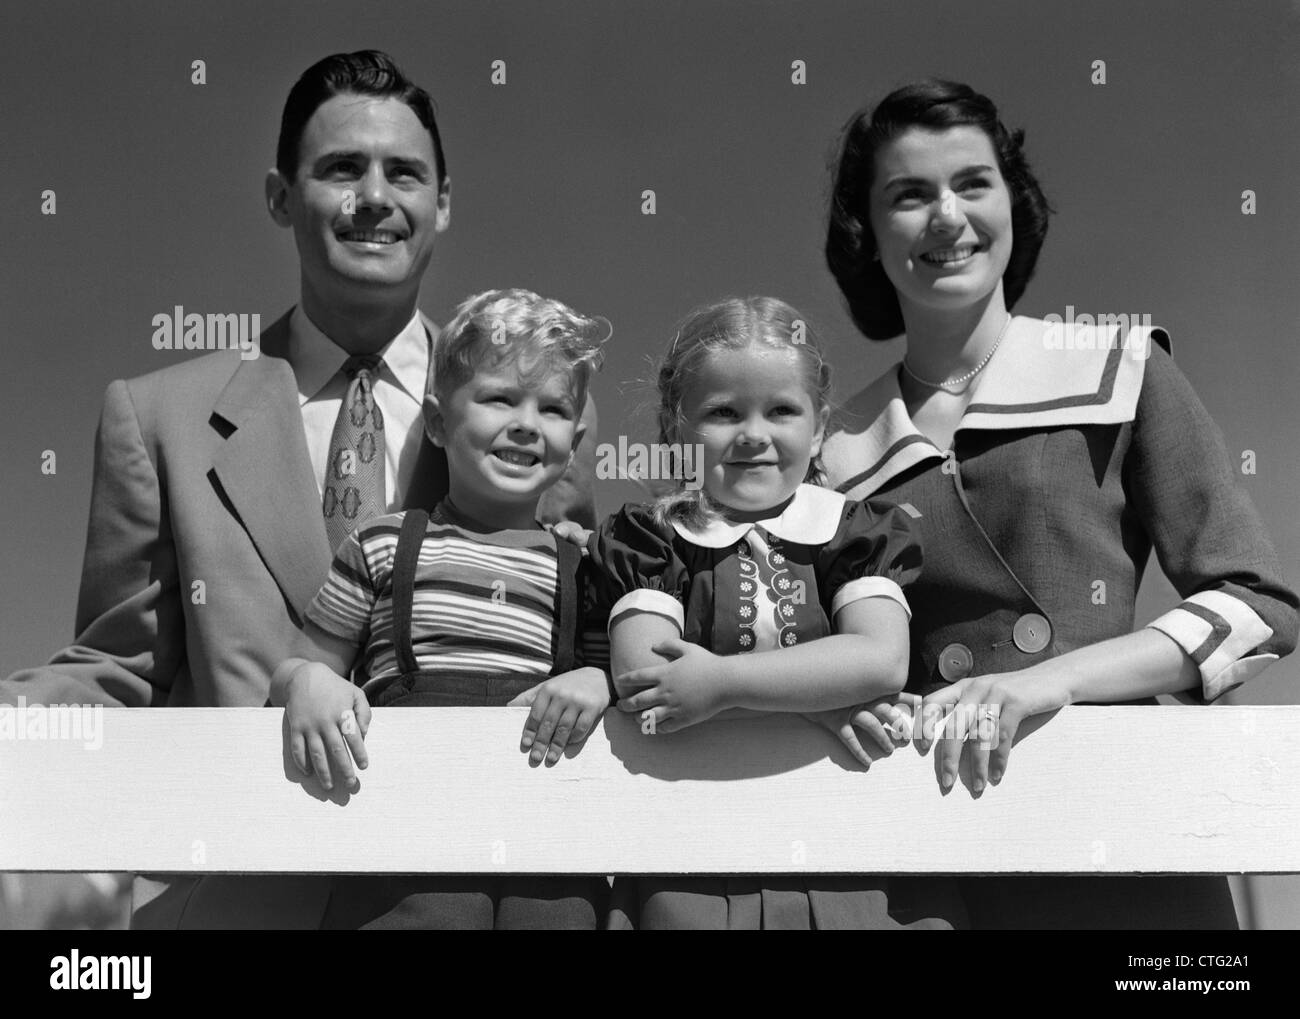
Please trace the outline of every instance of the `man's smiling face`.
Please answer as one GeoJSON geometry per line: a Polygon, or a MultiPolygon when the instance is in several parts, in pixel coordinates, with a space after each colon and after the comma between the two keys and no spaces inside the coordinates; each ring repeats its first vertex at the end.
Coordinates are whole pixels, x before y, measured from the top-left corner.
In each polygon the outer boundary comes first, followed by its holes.
{"type": "Polygon", "coordinates": [[[271,201],[276,221],[293,228],[301,263],[304,287],[328,302],[330,295],[371,298],[380,287],[414,295],[431,258],[435,236],[448,226],[449,191],[438,186],[438,168],[431,135],[411,108],[397,98],[347,94],[332,97],[317,108],[301,133],[297,174],[291,183],[277,177],[281,191],[271,201]]]}

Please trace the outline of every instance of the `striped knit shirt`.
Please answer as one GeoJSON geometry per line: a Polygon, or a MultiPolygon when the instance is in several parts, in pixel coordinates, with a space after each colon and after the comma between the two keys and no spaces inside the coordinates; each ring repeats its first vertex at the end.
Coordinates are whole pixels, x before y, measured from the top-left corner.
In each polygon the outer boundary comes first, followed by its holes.
{"type": "MultiPolygon", "coordinates": [[[[539,680],[550,674],[553,664],[551,649],[557,591],[557,556],[554,536],[544,529],[477,532],[452,521],[440,505],[432,512],[419,553],[412,610],[412,646],[419,670],[431,672],[536,675],[539,680]]],[[[394,649],[392,587],[394,561],[404,513],[379,516],[353,532],[339,548],[326,581],[305,612],[321,629],[358,646],[368,694],[387,684],[401,672],[394,649]]],[[[591,665],[601,665],[599,648],[592,648],[591,665]]]]}

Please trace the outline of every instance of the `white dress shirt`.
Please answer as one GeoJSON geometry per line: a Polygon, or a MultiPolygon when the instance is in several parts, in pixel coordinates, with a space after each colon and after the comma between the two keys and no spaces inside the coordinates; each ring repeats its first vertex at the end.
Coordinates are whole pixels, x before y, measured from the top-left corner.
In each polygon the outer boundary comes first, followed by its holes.
{"type": "MultiPolygon", "coordinates": [[[[404,328],[379,351],[384,362],[376,374],[373,386],[374,397],[384,418],[386,511],[398,511],[411,479],[423,434],[421,410],[430,359],[430,341],[418,310],[404,328]]],[[[323,333],[298,306],[292,312],[289,325],[289,361],[296,378],[306,439],[316,481],[322,496],[332,433],[349,382],[340,370],[350,355],[323,333]]]]}

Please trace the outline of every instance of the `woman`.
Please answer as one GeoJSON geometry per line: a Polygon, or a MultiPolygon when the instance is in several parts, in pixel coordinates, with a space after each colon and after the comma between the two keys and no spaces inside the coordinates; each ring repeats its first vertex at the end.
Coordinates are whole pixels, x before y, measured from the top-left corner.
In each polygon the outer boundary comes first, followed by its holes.
{"type": "MultiPolygon", "coordinates": [[[[925,561],[921,580],[909,589],[913,642],[909,688],[945,710],[960,705],[997,730],[997,741],[943,739],[936,742],[941,786],[952,787],[962,754],[969,755],[975,795],[1003,776],[1016,731],[1025,720],[1071,703],[1151,702],[1156,694],[1186,692],[1210,702],[1294,648],[1297,598],[1282,582],[1279,561],[1250,502],[1233,484],[1231,466],[1213,422],[1167,353],[1168,339],[1157,329],[1074,329],[1009,314],[1034,270],[1050,210],[1022,152],[1023,133],[1006,131],[992,102],[962,84],[930,81],[901,88],[848,126],[835,181],[825,254],[857,325],[873,341],[907,335],[905,359],[848,402],[843,426],[823,451],[830,484],[854,499],[877,495],[904,505],[921,529],[925,561]],[[1134,600],[1151,548],[1184,601],[1146,627],[1134,631],[1134,600]]],[[[961,882],[974,928],[1236,927],[1226,878],[986,877],[961,882]]],[[[824,722],[839,733],[844,713],[824,722]]]]}

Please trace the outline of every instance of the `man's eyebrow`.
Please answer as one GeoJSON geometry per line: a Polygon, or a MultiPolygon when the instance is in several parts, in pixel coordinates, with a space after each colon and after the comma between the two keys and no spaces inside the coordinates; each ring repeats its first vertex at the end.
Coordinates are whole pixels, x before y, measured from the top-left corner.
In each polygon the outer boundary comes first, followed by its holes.
{"type": "MultiPolygon", "coordinates": [[[[314,167],[322,168],[339,161],[368,162],[370,158],[368,154],[359,150],[335,150],[324,153],[315,160],[314,167]]],[[[408,166],[426,174],[432,172],[430,167],[421,157],[399,155],[386,158],[385,163],[390,165],[395,164],[408,166]]]]}
{"type": "MultiPolygon", "coordinates": [[[[888,189],[903,186],[927,186],[930,182],[924,178],[907,176],[893,177],[885,183],[884,189],[888,189]]],[[[974,164],[962,168],[953,174],[954,179],[973,175],[993,173],[993,167],[982,164],[974,164]]]]}

